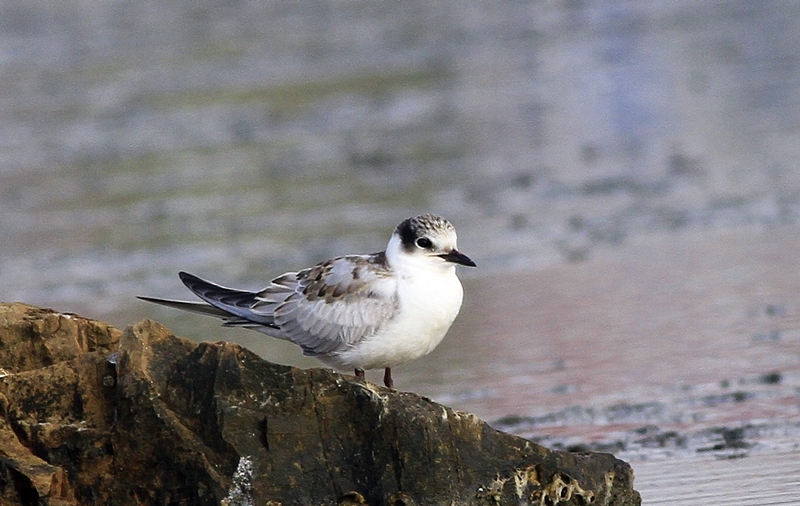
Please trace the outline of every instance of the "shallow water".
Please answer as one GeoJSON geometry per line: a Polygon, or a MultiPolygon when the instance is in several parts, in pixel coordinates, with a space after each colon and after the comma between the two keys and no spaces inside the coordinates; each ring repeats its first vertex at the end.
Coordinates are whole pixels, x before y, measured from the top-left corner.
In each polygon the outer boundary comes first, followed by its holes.
{"type": "Polygon", "coordinates": [[[800,462],[797,452],[789,453],[761,454],[743,459],[728,460],[690,459],[685,458],[655,463],[642,463],[635,465],[636,489],[640,492],[643,505],[678,505],[692,504],[753,506],[797,504],[797,488],[800,484],[800,462]]]}
{"type": "Polygon", "coordinates": [[[392,227],[404,217],[428,210],[444,214],[457,224],[462,244],[484,269],[540,269],[593,256],[597,248],[617,246],[642,234],[800,222],[800,67],[798,2],[750,2],[628,1],[477,4],[468,9],[449,2],[383,3],[367,10],[346,2],[329,6],[236,2],[223,7],[133,1],[124,3],[65,0],[56,10],[43,3],[18,0],[3,3],[0,45],[0,215],[0,296],[105,316],[126,308],[130,295],[142,290],[178,295],[171,276],[182,268],[240,285],[338,254],[381,250],[392,227]]]}
{"type": "Polygon", "coordinates": [[[0,296],[124,324],[151,316],[187,338],[238,341],[277,362],[316,367],[293,346],[136,301],[134,295],[186,296],[175,272],[183,269],[231,286],[259,289],[274,275],[340,254],[381,250],[398,220],[426,210],[441,213],[457,224],[460,247],[478,262],[479,270],[462,270],[467,294],[461,317],[434,355],[395,369],[397,385],[492,420],[496,426],[559,447],[606,449],[634,461],[770,455],[795,449],[798,403],[798,224],[800,220],[800,46],[799,3],[790,0],[705,2],[629,1],[456,4],[449,2],[380,3],[368,8],[346,2],[326,5],[238,2],[222,5],[68,0],[57,5],[20,0],[2,3],[0,47],[0,296]]]}

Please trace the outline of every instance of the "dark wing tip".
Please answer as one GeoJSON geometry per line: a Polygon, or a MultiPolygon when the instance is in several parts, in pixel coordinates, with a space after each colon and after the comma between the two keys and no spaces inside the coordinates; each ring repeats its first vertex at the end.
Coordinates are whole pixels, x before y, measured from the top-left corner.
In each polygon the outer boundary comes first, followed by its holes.
{"type": "Polygon", "coordinates": [[[191,291],[202,298],[205,299],[204,295],[207,295],[209,289],[225,288],[216,285],[199,277],[184,271],[180,271],[178,274],[184,285],[191,291]]]}
{"type": "Polygon", "coordinates": [[[196,276],[184,271],[180,271],[178,274],[179,277],[184,284],[192,282],[200,281],[204,281],[202,279],[196,276]]]}

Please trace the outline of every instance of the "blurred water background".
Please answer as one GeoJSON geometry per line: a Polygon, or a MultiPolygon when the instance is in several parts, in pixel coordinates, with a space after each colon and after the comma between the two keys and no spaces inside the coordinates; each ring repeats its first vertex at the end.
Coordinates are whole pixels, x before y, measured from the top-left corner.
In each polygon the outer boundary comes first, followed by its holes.
{"type": "MultiPolygon", "coordinates": [[[[274,276],[336,255],[382,250],[394,226],[405,217],[427,211],[443,214],[457,225],[460,248],[478,262],[479,270],[464,270],[466,307],[444,344],[432,356],[396,370],[397,385],[478,414],[509,430],[557,444],[621,441],[629,459],[654,446],[664,453],[701,450],[665,437],[670,430],[697,433],[717,427],[765,427],[741,439],[756,447],[782,430],[780,451],[796,451],[790,442],[800,424],[800,278],[797,267],[800,226],[800,3],[789,0],[660,1],[586,0],[481,2],[217,1],[8,0],[0,5],[0,297],[45,306],[125,325],[149,316],[189,339],[237,340],[271,360],[308,367],[318,365],[288,345],[137,301],[135,295],[186,297],[176,272],[183,269],[229,286],[258,289],[274,276]]],[[[750,449],[723,444],[721,452],[750,449]]]]}

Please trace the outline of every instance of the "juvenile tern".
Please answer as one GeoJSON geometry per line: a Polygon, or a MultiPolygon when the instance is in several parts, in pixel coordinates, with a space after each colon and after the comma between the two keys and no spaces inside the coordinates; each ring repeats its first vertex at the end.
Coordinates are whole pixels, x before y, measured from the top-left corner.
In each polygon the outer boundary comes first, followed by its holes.
{"type": "Polygon", "coordinates": [[[452,224],[439,216],[425,214],[404,220],[394,230],[385,251],[366,255],[350,255],[338,257],[296,272],[288,272],[272,280],[266,288],[256,292],[226,288],[185,272],[178,273],[185,286],[205,302],[193,302],[144,297],[140,299],[170,307],[216,317],[224,320],[223,326],[248,328],[300,345],[305,355],[313,356],[332,367],[355,369],[356,376],[363,378],[365,369],[385,368],[384,385],[393,388],[391,368],[428,354],[440,343],[456,317],[462,304],[463,290],[455,269],[455,265],[476,266],[469,257],[458,251],[456,232],[452,224]]]}

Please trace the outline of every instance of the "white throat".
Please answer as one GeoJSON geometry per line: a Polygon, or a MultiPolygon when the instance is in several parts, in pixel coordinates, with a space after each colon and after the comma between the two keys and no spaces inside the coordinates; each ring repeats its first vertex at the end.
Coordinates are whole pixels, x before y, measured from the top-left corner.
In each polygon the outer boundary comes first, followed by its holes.
{"type": "Polygon", "coordinates": [[[455,270],[455,265],[440,258],[421,251],[405,252],[400,237],[394,234],[387,247],[386,257],[390,267],[397,277],[396,294],[400,309],[399,314],[384,327],[379,334],[360,342],[358,346],[350,348],[338,355],[335,363],[339,365],[355,364],[365,369],[391,367],[420,357],[429,353],[441,342],[459,311],[462,301],[463,291],[455,270]]]}

